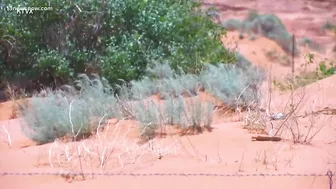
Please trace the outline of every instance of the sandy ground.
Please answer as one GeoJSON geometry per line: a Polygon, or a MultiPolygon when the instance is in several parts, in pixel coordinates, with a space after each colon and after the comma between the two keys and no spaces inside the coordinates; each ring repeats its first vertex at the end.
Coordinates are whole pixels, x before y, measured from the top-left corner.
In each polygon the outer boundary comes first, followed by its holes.
{"type": "MultiPolygon", "coordinates": [[[[292,144],[290,132],[284,131],[283,136],[284,140],[280,142],[252,142],[250,137],[255,136],[243,128],[243,123],[239,121],[239,116],[219,113],[215,117],[212,132],[205,132],[199,135],[185,136],[172,135],[165,138],[157,138],[151,144],[135,145],[134,141],[139,133],[133,121],[121,121],[111,120],[110,129],[106,131],[106,137],[101,140],[100,146],[107,146],[106,141],[112,141],[118,137],[119,142],[115,142],[116,147],[105,167],[105,171],[116,173],[122,171],[126,173],[217,173],[230,174],[273,173],[326,174],[328,168],[336,173],[336,121],[332,115],[319,115],[314,118],[314,130],[322,128],[315,137],[311,144],[292,144]],[[143,153],[140,159],[133,164],[128,164],[132,162],[121,155],[127,146],[130,152],[128,157],[132,159],[143,153]],[[120,127],[120,135],[116,133],[120,127]],[[124,133],[126,137],[120,138],[124,133]],[[121,163],[118,157],[122,159],[121,163]],[[125,167],[121,168],[123,163],[125,167]]],[[[329,188],[329,182],[328,177],[301,176],[253,177],[242,176],[237,177],[185,176],[149,176],[145,177],[125,176],[117,176],[111,177],[101,176],[94,178],[88,177],[84,180],[76,180],[70,183],[60,176],[0,176],[0,185],[4,188],[80,188],[109,188],[113,187],[122,188],[222,188],[228,187],[245,188],[294,188],[329,188]]],[[[52,161],[54,168],[51,169],[48,152],[53,144],[37,146],[22,133],[20,119],[12,119],[12,106],[11,102],[0,103],[0,172],[55,172],[71,170],[76,171],[80,170],[78,159],[74,158],[69,164],[65,164],[65,155],[60,156],[62,162],[60,169],[56,155],[65,152],[66,145],[72,153],[81,146],[82,151],[84,142],[68,143],[59,142],[59,147],[53,146],[52,161]],[[12,143],[9,148],[7,130],[12,143]]],[[[328,47],[335,45],[334,37],[318,32],[325,19],[335,19],[336,5],[320,2],[295,0],[289,1],[283,0],[273,1],[261,0],[253,1],[233,0],[208,1],[220,7],[224,4],[242,8],[238,10],[223,9],[220,14],[222,19],[235,17],[242,18],[248,13],[248,9],[256,9],[262,12],[269,12],[277,14],[283,21],[290,31],[309,37],[328,47]]],[[[267,71],[275,78],[280,79],[291,73],[291,68],[271,61],[265,56],[265,50],[274,49],[280,54],[286,54],[274,42],[261,37],[254,41],[246,39],[239,40],[237,32],[230,32],[223,42],[229,45],[234,43],[238,43],[238,50],[254,64],[267,69],[272,62],[272,69],[267,71]]],[[[325,108],[336,108],[336,76],[332,76],[308,86],[295,92],[294,100],[304,99],[298,111],[300,115],[325,108]]],[[[284,112],[290,97],[290,92],[275,92],[272,95],[271,109],[273,113],[284,112]]],[[[82,161],[82,169],[86,172],[102,172],[99,168],[99,157],[90,158],[86,157],[82,161]]],[[[97,152],[103,152],[104,148],[100,149],[95,147],[99,142],[98,138],[91,138],[84,141],[87,148],[97,152]]],[[[307,119],[298,119],[298,124],[302,132],[306,133],[312,120],[307,119]]],[[[316,53],[317,59],[333,56],[328,50],[323,54],[316,53]]],[[[302,68],[299,64],[295,66],[296,73],[300,73],[302,68]]],[[[304,62],[303,54],[294,62],[304,62]]],[[[202,96],[205,100],[216,101],[212,98],[202,96]]],[[[270,95],[265,92],[265,99],[270,95]]],[[[280,124],[275,122],[276,128],[280,124]]]]}

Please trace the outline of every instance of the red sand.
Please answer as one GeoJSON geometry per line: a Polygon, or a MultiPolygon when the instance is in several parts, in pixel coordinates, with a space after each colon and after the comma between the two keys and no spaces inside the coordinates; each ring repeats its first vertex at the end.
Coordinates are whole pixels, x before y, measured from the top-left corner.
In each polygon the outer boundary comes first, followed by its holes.
{"type": "MultiPolygon", "coordinates": [[[[156,138],[151,146],[135,146],[134,141],[139,133],[133,121],[120,121],[120,135],[131,129],[124,139],[119,142],[106,165],[105,171],[116,172],[121,170],[117,155],[128,147],[132,156],[144,152],[143,156],[135,163],[124,167],[123,172],[142,173],[236,173],[244,174],[253,173],[297,173],[308,174],[312,173],[325,174],[329,168],[336,173],[336,123],[333,116],[319,115],[316,126],[324,126],[321,131],[314,139],[310,145],[293,144],[290,140],[279,142],[251,142],[251,135],[247,130],[242,129],[243,124],[237,120],[237,116],[220,114],[215,116],[213,131],[191,136],[171,136],[162,139],[156,138]],[[167,151],[163,149],[171,144],[167,151]]],[[[308,188],[329,188],[329,181],[327,177],[220,177],[192,176],[188,177],[168,176],[142,177],[124,176],[87,178],[83,181],[66,182],[64,177],[56,176],[0,176],[0,185],[5,189],[16,188],[64,188],[145,188],[149,189],[160,188],[224,188],[228,187],[243,188],[291,188],[295,189],[308,188]]],[[[48,159],[48,152],[52,144],[37,146],[22,134],[19,119],[9,120],[12,112],[10,102],[0,103],[0,148],[1,157],[0,166],[0,172],[46,172],[50,171],[57,172],[60,168],[51,168],[48,159]],[[10,149],[6,143],[8,138],[2,124],[10,134],[12,144],[10,149]]],[[[327,35],[321,36],[316,30],[323,19],[331,17],[336,8],[329,5],[330,11],[321,1],[318,8],[316,2],[304,3],[300,0],[290,1],[283,0],[273,1],[259,0],[255,1],[231,0],[212,1],[208,0],[208,2],[224,3],[231,6],[239,6],[249,8],[256,8],[263,12],[270,12],[278,14],[292,33],[301,30],[307,30],[306,36],[326,42],[326,45],[332,45],[327,35]]],[[[310,85],[306,88],[304,101],[299,112],[302,113],[325,108],[336,108],[335,98],[336,94],[336,75],[310,85]]],[[[240,52],[255,64],[267,69],[270,62],[265,56],[264,50],[270,48],[275,49],[280,53],[284,52],[273,42],[264,38],[259,38],[255,41],[249,41],[248,39],[238,40],[237,33],[232,32],[223,40],[226,44],[232,40],[237,41],[240,52]]],[[[275,113],[283,111],[291,93],[273,92],[271,108],[275,113]]],[[[273,77],[280,78],[290,73],[290,68],[274,63],[271,71],[273,77]]],[[[83,169],[88,172],[99,172],[99,162],[97,156],[92,160],[85,159],[90,165],[83,163],[83,169]],[[95,167],[91,167],[93,163],[95,167]]],[[[235,17],[240,18],[246,15],[247,11],[236,11],[228,10],[221,13],[221,18],[235,17]]],[[[112,120],[110,128],[106,135],[110,142],[117,137],[114,131],[116,120],[112,120]]],[[[59,143],[61,148],[54,148],[53,153],[64,151],[65,145],[76,147],[80,146],[81,142],[75,143],[59,143]]],[[[94,152],[92,145],[98,144],[98,138],[92,138],[85,141],[86,146],[94,152]]],[[[304,129],[310,122],[306,119],[302,119],[298,125],[304,129]]],[[[318,58],[330,57],[330,51],[325,54],[316,54],[318,58]]],[[[214,98],[207,96],[202,96],[203,99],[217,102],[214,98]]],[[[106,140],[102,139],[100,147],[107,146],[106,140]]],[[[70,165],[62,164],[65,169],[73,165],[74,159],[70,165]]],[[[302,94],[302,89],[298,89],[296,94],[302,94]]],[[[57,166],[56,156],[52,162],[57,166]]],[[[302,56],[295,61],[302,62],[302,56]]],[[[301,70],[300,66],[296,66],[296,70],[301,70]]],[[[78,164],[73,168],[78,171],[78,164]]],[[[98,149],[101,153],[104,149],[98,149]]]]}

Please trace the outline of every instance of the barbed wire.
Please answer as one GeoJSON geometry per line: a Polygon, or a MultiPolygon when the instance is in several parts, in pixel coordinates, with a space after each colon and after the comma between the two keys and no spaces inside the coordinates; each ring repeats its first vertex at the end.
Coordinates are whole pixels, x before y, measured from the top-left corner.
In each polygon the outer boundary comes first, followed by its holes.
{"type": "Polygon", "coordinates": [[[316,173],[309,174],[305,173],[115,173],[105,172],[101,173],[89,172],[2,172],[1,171],[0,176],[34,176],[45,175],[62,176],[66,175],[77,176],[139,176],[143,177],[152,176],[182,176],[186,177],[191,176],[218,177],[260,177],[258,176],[265,177],[278,177],[282,176],[301,177],[308,177],[306,176],[315,177],[322,177],[326,176],[330,178],[332,182],[332,178],[333,174],[330,170],[326,174],[316,173]]]}
{"type": "Polygon", "coordinates": [[[214,177],[260,177],[258,176],[265,177],[269,176],[272,177],[282,176],[301,177],[305,177],[309,176],[314,177],[322,177],[327,176],[329,181],[329,189],[333,189],[333,172],[329,170],[325,175],[320,173],[316,174],[296,173],[293,174],[289,173],[256,173],[248,174],[235,173],[231,174],[225,173],[115,173],[103,172],[105,173],[83,172],[40,172],[0,172],[0,176],[33,176],[44,175],[61,176],[67,179],[65,180],[69,182],[73,182],[76,176],[81,176],[84,180],[86,176],[129,176],[135,177],[139,176],[143,177],[154,176],[180,176],[187,177],[191,176],[214,177]]]}

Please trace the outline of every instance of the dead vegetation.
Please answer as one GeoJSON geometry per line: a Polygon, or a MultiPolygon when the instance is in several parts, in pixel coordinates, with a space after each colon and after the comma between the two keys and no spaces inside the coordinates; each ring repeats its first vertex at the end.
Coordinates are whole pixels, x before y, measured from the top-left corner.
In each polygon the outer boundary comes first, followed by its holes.
{"type": "Polygon", "coordinates": [[[146,143],[140,143],[141,137],[145,129],[138,136],[135,140],[129,137],[129,133],[134,131],[129,128],[125,131],[119,124],[124,120],[119,120],[115,123],[109,122],[104,127],[104,131],[100,131],[103,125],[99,125],[93,138],[83,140],[79,142],[70,142],[64,143],[59,140],[57,140],[50,146],[48,154],[48,161],[51,168],[61,168],[61,170],[65,170],[69,173],[63,176],[65,179],[71,181],[77,179],[73,177],[72,178],[71,173],[83,173],[82,176],[77,178],[85,180],[87,178],[84,174],[85,171],[96,171],[97,168],[103,171],[109,163],[109,168],[115,166],[122,169],[131,164],[138,162],[141,158],[160,159],[170,155],[177,155],[178,151],[180,147],[178,141],[174,140],[164,145],[160,139],[155,139],[151,140],[146,143]]]}
{"type": "MultiPolygon", "coordinates": [[[[282,139],[290,140],[294,143],[306,144],[310,144],[314,138],[322,129],[328,120],[329,122],[331,118],[330,116],[335,114],[335,109],[327,107],[323,109],[315,110],[314,101],[308,109],[311,111],[304,110],[302,109],[307,109],[308,104],[307,103],[308,96],[307,87],[308,84],[313,83],[309,80],[304,82],[303,85],[301,81],[307,78],[302,78],[294,77],[294,70],[292,73],[292,79],[287,79],[287,85],[290,90],[290,94],[286,100],[287,102],[280,107],[278,113],[272,113],[275,111],[271,109],[272,99],[272,85],[271,81],[273,77],[269,76],[268,78],[269,98],[260,103],[257,107],[267,107],[265,111],[260,111],[263,109],[251,110],[249,108],[244,118],[245,128],[258,131],[258,133],[266,134],[269,136],[262,136],[252,137],[253,140],[266,141],[279,141],[282,139]],[[321,123],[320,119],[324,118],[325,123],[321,123]],[[329,115],[326,117],[322,115],[329,115]]],[[[315,81],[329,76],[329,71],[323,67],[325,63],[320,63],[320,73],[324,76],[314,78],[315,81]]],[[[314,76],[321,76],[317,72],[314,76]]],[[[270,69],[268,73],[272,73],[270,69]]],[[[294,64],[293,60],[292,64],[294,64]]]]}

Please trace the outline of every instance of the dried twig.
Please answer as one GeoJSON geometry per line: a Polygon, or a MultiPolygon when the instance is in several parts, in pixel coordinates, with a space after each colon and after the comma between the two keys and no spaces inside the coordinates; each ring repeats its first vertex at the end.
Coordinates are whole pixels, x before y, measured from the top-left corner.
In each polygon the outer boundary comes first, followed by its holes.
{"type": "Polygon", "coordinates": [[[134,114],[132,112],[130,107],[128,106],[129,107],[125,107],[128,105],[126,105],[122,102],[117,94],[116,93],[116,97],[119,105],[121,106],[128,116],[128,117],[133,118],[135,118],[134,114]]]}
{"type": "Polygon", "coordinates": [[[9,147],[11,147],[12,143],[10,133],[9,132],[3,124],[2,126],[7,136],[7,142],[9,147]]]}

